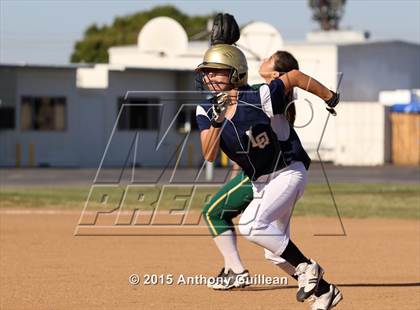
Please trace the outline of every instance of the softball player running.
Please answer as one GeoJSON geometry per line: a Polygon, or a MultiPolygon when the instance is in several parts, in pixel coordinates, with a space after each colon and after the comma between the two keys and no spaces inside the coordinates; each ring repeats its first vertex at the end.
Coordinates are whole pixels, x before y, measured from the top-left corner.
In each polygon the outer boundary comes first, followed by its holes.
{"type": "MultiPolygon", "coordinates": [[[[313,309],[332,309],[342,298],[340,291],[322,279],[324,271],[316,262],[305,257],[290,239],[289,221],[296,200],[302,196],[306,182],[310,159],[302,147],[298,137],[283,115],[287,105],[286,94],[294,87],[301,87],[323,99],[331,109],[338,103],[340,97],[315,80],[296,70],[287,73],[254,91],[247,83],[247,63],[244,55],[237,47],[221,44],[209,48],[205,54],[203,62],[195,69],[200,75],[200,80],[218,95],[197,106],[197,121],[201,131],[200,135],[203,153],[206,160],[214,161],[220,147],[228,157],[240,165],[247,177],[252,181],[253,199],[241,216],[239,228],[242,235],[251,241],[261,246],[275,256],[279,256],[295,268],[299,288],[296,296],[298,301],[303,301],[315,294],[313,309]]],[[[233,262],[237,259],[231,249],[236,247],[233,238],[228,238],[216,243],[223,253],[233,254],[227,259],[233,262]]],[[[224,276],[235,282],[241,282],[247,275],[246,269],[238,273],[232,267],[224,276]]],[[[273,58],[269,57],[262,65],[261,73],[268,74],[268,67],[273,68],[273,58]]]]}
{"type": "MultiPolygon", "coordinates": [[[[246,281],[247,273],[240,259],[239,253],[236,246],[236,237],[232,219],[243,212],[253,198],[252,185],[250,179],[241,171],[215,194],[207,205],[203,208],[203,216],[215,241],[216,245],[226,242],[231,245],[229,253],[223,253],[225,247],[221,246],[218,247],[224,258],[224,266],[218,276],[220,278],[230,270],[239,274],[244,274],[245,281],[233,283],[228,283],[220,281],[210,287],[217,290],[226,290],[235,287],[242,287],[247,285],[250,281],[246,281]]],[[[294,69],[299,69],[297,60],[289,53],[285,51],[278,51],[272,55],[274,62],[274,67],[272,72],[263,73],[260,69],[261,76],[265,79],[267,83],[281,75],[294,69]]],[[[265,257],[294,278],[295,269],[283,259],[266,250],[265,257]]],[[[286,116],[290,124],[293,125],[295,118],[295,110],[293,102],[293,93],[291,90],[287,95],[287,100],[289,103],[286,116]]],[[[264,84],[250,86],[254,89],[257,89],[264,84]]],[[[232,170],[237,170],[237,167],[232,170]]]]}

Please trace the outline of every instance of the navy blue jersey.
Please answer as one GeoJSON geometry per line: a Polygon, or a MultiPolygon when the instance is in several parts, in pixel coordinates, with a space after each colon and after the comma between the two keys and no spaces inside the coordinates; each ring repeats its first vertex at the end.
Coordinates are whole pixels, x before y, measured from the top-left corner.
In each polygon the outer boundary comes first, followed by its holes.
{"type": "MultiPolygon", "coordinates": [[[[220,147],[227,156],[238,164],[251,179],[255,180],[262,175],[268,174],[288,166],[293,161],[302,161],[306,168],[309,168],[310,160],[301,143],[296,133],[283,114],[288,104],[284,90],[284,83],[280,80],[274,80],[269,84],[262,84],[259,88],[255,89],[247,85],[239,89],[238,102],[235,113],[231,120],[226,119],[221,132],[220,147]]],[[[196,117],[200,131],[210,128],[212,115],[211,107],[213,106],[210,99],[197,106],[196,117]]]]}

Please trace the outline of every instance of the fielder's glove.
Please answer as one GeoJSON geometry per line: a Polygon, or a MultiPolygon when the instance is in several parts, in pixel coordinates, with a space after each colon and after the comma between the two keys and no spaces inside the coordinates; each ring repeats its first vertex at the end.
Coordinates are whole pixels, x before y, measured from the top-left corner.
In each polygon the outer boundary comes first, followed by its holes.
{"type": "Polygon", "coordinates": [[[226,13],[224,14],[220,13],[215,16],[211,33],[210,41],[211,45],[222,44],[227,44],[231,45],[238,41],[240,36],[240,32],[239,27],[235,19],[232,15],[226,13]]]}
{"type": "Polygon", "coordinates": [[[211,121],[211,125],[216,128],[221,128],[225,119],[225,114],[228,106],[230,102],[230,98],[227,92],[220,92],[213,98],[213,102],[212,111],[213,116],[211,121]]]}
{"type": "Polygon", "coordinates": [[[338,115],[337,114],[334,108],[336,107],[340,100],[340,94],[332,91],[331,90],[332,96],[329,100],[326,100],[325,102],[327,106],[326,108],[328,112],[332,114],[334,116],[338,115]]]}

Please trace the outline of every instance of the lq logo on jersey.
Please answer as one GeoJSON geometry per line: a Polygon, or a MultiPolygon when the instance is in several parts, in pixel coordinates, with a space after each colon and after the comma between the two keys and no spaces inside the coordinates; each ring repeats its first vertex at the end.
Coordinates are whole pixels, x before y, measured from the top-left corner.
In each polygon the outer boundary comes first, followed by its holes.
{"type": "Polygon", "coordinates": [[[259,147],[260,149],[264,149],[270,142],[268,136],[266,132],[263,132],[259,134],[254,138],[253,134],[252,133],[252,129],[249,129],[246,133],[250,140],[252,147],[259,147]]]}

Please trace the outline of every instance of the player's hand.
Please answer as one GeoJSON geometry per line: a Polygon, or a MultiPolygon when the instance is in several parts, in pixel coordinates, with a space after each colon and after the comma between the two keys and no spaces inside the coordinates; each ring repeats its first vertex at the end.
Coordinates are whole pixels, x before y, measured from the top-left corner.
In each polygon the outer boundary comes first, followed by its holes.
{"type": "Polygon", "coordinates": [[[337,114],[334,108],[336,107],[340,100],[340,94],[335,92],[331,91],[332,95],[333,96],[329,99],[325,101],[325,102],[327,106],[326,108],[329,113],[330,113],[334,116],[338,115],[337,114]]]}
{"type": "Polygon", "coordinates": [[[227,108],[230,102],[230,97],[228,93],[224,92],[220,92],[214,97],[213,102],[212,110],[213,116],[213,120],[217,123],[221,123],[225,120],[225,116],[227,108]]]}

